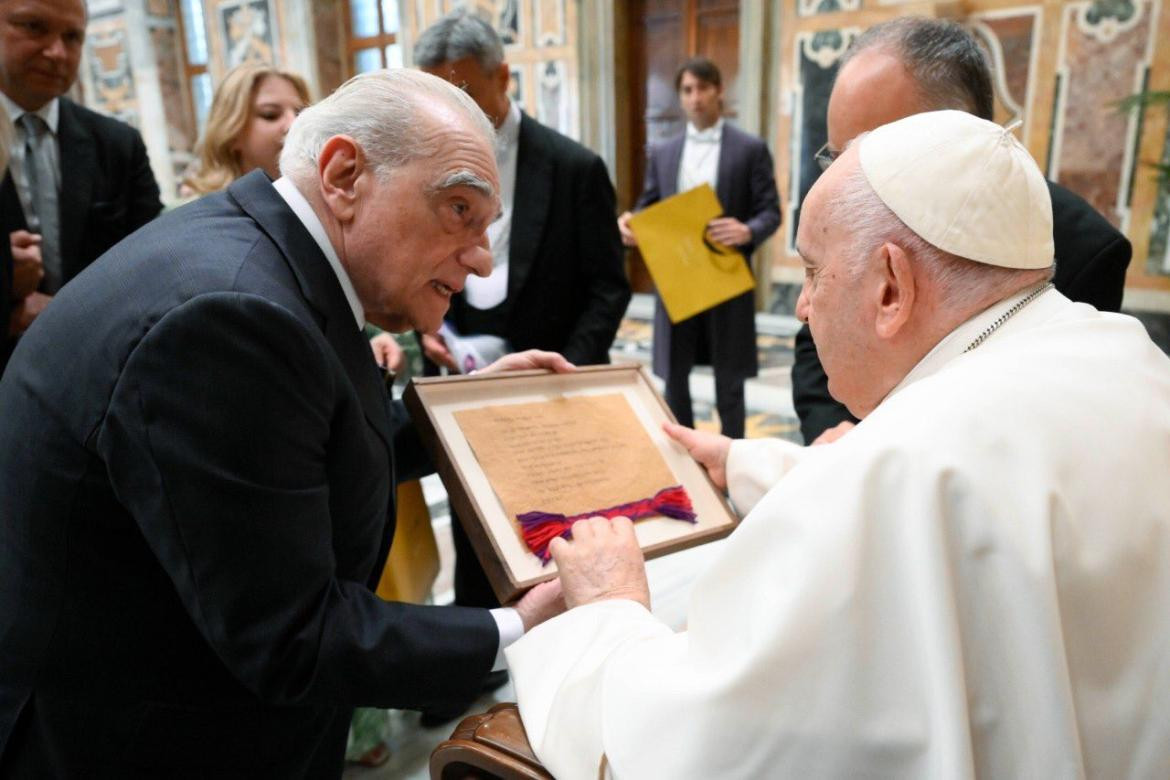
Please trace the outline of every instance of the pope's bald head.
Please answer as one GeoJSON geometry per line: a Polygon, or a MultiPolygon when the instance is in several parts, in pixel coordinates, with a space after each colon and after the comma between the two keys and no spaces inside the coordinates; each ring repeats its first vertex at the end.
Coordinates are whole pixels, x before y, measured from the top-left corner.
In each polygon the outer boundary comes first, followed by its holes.
{"type": "Polygon", "coordinates": [[[856,39],[843,57],[829,102],[828,129],[830,147],[839,150],[859,134],[916,113],[947,109],[963,110],[985,119],[992,119],[993,101],[990,72],[985,56],[969,32],[954,22],[920,17],[901,17],[872,27],[856,39]]]}

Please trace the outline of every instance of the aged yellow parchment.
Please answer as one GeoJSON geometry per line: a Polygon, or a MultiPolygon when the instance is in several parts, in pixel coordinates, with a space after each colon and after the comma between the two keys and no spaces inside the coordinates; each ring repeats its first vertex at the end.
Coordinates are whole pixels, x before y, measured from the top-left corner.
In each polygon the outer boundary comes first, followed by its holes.
{"type": "Polygon", "coordinates": [[[454,412],[454,416],[510,520],[528,511],[542,511],[570,516],[646,498],[678,482],[622,394],[567,397],[543,402],[491,406],[454,412]]]}

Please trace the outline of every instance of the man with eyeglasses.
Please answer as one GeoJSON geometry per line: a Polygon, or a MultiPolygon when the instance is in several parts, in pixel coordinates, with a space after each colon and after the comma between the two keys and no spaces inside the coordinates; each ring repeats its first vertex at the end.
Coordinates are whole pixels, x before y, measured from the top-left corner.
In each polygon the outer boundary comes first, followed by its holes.
{"type": "MultiPolygon", "coordinates": [[[[737,248],[747,263],[753,251],[778,228],[781,220],[771,154],[763,141],[722,120],[722,76],[714,63],[702,57],[686,61],[677,71],[675,87],[688,122],[685,132],[648,150],[644,189],[634,210],[706,183],[714,189],[725,213],[708,224],[708,236],[714,241],[737,248]]],[[[666,401],[681,424],[694,425],[688,377],[695,363],[709,362],[714,370],[716,404],[723,434],[736,438],[744,436],[745,420],[744,381],[757,373],[753,292],[749,291],[684,321],[671,324],[660,300],[656,306],[653,336],[653,369],[665,382],[666,401]]],[[[636,247],[637,241],[629,226],[631,211],[620,215],[618,222],[624,244],[636,247]]]]}
{"type": "MultiPolygon", "coordinates": [[[[825,171],[852,139],[867,131],[909,115],[939,109],[958,109],[991,120],[993,111],[993,94],[990,70],[985,57],[970,34],[955,22],[919,17],[903,17],[872,27],[855,40],[842,58],[828,106],[828,142],[815,154],[815,162],[825,171]]],[[[1054,286],[1072,300],[1088,303],[1103,311],[1118,311],[1121,305],[1125,275],[1133,251],[1128,240],[1078,195],[1048,181],[1054,219],[1055,261],[1054,286]]],[[[805,442],[817,444],[832,442],[856,425],[857,419],[829,392],[827,378],[807,324],[798,332],[792,376],[794,403],[805,442]]]]}

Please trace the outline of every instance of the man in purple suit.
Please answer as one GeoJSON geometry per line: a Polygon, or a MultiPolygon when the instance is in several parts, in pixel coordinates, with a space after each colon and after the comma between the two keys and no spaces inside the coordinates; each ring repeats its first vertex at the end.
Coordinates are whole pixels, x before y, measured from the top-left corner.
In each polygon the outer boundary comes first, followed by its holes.
{"type": "MultiPolygon", "coordinates": [[[[692,58],[679,67],[675,83],[688,123],[684,133],[649,149],[644,189],[634,209],[639,210],[667,197],[707,183],[714,189],[725,213],[708,224],[709,239],[738,248],[747,264],[754,249],[777,229],[781,219],[771,154],[763,141],[725,122],[722,117],[722,86],[720,72],[713,62],[704,58],[692,58]]],[[[714,370],[716,399],[723,434],[740,439],[744,434],[745,418],[744,381],[757,373],[753,293],[749,291],[684,321],[671,325],[660,299],[655,310],[653,369],[666,383],[666,401],[682,425],[694,426],[688,377],[693,366],[707,355],[714,370]]],[[[625,245],[638,245],[628,223],[633,213],[627,211],[617,220],[625,245]]]]}

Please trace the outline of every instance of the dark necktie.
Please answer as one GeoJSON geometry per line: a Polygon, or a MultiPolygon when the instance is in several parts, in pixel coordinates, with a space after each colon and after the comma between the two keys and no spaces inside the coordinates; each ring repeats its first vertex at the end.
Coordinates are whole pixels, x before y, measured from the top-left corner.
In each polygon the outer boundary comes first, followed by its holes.
{"type": "Polygon", "coordinates": [[[54,140],[45,121],[38,114],[26,113],[19,118],[25,132],[24,157],[24,167],[33,213],[26,215],[30,231],[41,234],[41,252],[45,276],[40,287],[50,294],[55,293],[63,283],[59,239],[59,210],[56,178],[50,147],[54,140]]]}

